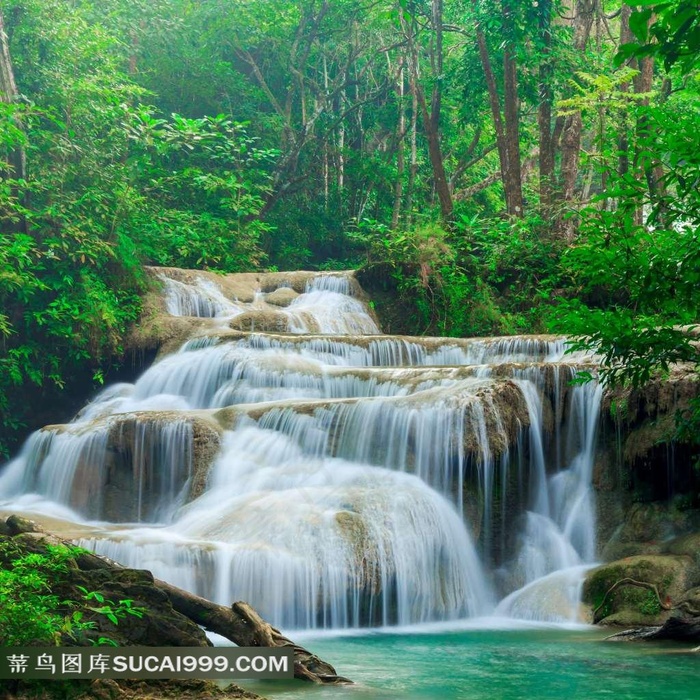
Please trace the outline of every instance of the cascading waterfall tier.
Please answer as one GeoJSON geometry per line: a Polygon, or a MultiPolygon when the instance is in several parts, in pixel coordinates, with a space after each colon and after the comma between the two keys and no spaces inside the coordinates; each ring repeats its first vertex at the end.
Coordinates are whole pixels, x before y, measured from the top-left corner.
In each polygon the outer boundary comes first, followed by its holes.
{"type": "Polygon", "coordinates": [[[162,287],[161,311],[172,319],[197,319],[186,342],[154,364],[135,383],[108,386],[68,424],[38,430],[0,476],[0,507],[67,518],[87,530],[78,543],[127,565],[151,569],[156,576],[224,604],[246,599],[274,624],[289,628],[332,628],[419,623],[491,614],[550,620],[574,619],[582,567],[594,560],[594,503],[590,484],[601,390],[597,384],[571,386],[570,379],[592,359],[566,354],[565,339],[548,336],[472,339],[383,337],[352,273],[289,273],[226,275],[162,268],[151,271],[162,287]]]}

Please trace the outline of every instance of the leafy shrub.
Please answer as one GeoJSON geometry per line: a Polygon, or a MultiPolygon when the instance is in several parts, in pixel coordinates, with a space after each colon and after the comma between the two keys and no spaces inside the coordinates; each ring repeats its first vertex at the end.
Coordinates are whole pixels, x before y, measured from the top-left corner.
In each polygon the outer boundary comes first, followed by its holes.
{"type": "MultiPolygon", "coordinates": [[[[46,553],[29,552],[8,538],[0,541],[0,646],[19,646],[49,644],[58,645],[68,640],[77,641],[96,626],[95,620],[87,620],[87,616],[103,615],[115,625],[129,615],[142,617],[145,611],[141,608],[134,606],[132,600],[109,601],[98,591],[89,591],[83,587],[76,587],[81,594],[81,600],[63,600],[53,592],[56,586],[67,581],[74,558],[81,550],[60,545],[46,545],[46,553]]],[[[101,636],[96,643],[114,644],[113,640],[101,636]]]]}

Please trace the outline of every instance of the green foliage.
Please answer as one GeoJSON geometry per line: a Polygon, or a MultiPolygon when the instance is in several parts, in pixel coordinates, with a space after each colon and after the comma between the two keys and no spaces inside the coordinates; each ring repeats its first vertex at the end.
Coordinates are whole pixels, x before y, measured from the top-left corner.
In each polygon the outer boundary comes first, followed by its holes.
{"type": "Polygon", "coordinates": [[[582,335],[575,347],[596,349],[603,357],[603,376],[610,384],[627,383],[640,387],[658,370],[667,371],[671,363],[682,361],[699,363],[698,348],[693,344],[692,327],[698,320],[697,311],[700,303],[700,197],[696,185],[700,171],[697,151],[691,146],[700,124],[697,113],[671,114],[665,109],[650,109],[643,112],[653,126],[644,137],[645,153],[663,153],[667,166],[662,189],[652,194],[633,172],[617,177],[603,198],[615,198],[617,205],[614,211],[592,205],[582,212],[581,236],[577,244],[565,252],[564,264],[576,296],[560,304],[552,313],[552,328],[582,335]],[[640,215],[645,210],[648,214],[647,222],[641,224],[640,215]]]}
{"type": "MultiPolygon", "coordinates": [[[[697,186],[700,176],[700,160],[694,143],[700,124],[697,111],[679,108],[682,102],[669,106],[639,109],[647,127],[639,138],[640,166],[650,173],[661,156],[665,176],[653,190],[633,172],[612,176],[611,186],[597,202],[583,210],[581,231],[577,244],[566,251],[563,260],[571,291],[551,312],[551,328],[578,336],[571,349],[595,350],[602,358],[602,379],[612,386],[620,385],[643,386],[653,377],[667,373],[673,363],[684,362],[700,368],[700,351],[697,346],[698,310],[700,302],[700,194],[697,186]]],[[[677,414],[675,438],[687,444],[698,445],[700,414],[698,400],[692,400],[689,408],[677,414]]]]}
{"type": "Polygon", "coordinates": [[[269,188],[269,176],[264,167],[273,161],[277,154],[274,150],[257,148],[255,139],[247,135],[246,126],[223,115],[192,120],[174,113],[169,120],[155,117],[151,108],[141,108],[126,126],[132,145],[129,166],[135,176],[134,189],[142,193],[135,202],[130,234],[146,257],[157,264],[186,267],[212,267],[226,271],[242,271],[262,262],[261,237],[271,234],[272,228],[257,217],[264,205],[264,196],[269,188]]]}
{"type": "Polygon", "coordinates": [[[655,616],[662,612],[662,608],[657,596],[651,591],[646,591],[643,599],[639,604],[639,611],[646,615],[655,616]]]}
{"type": "Polygon", "coordinates": [[[131,616],[142,618],[145,613],[145,608],[133,605],[134,601],[131,599],[124,599],[116,602],[106,599],[104,595],[96,591],[89,591],[80,585],[75,587],[83,593],[83,598],[85,602],[95,601],[99,606],[89,605],[84,605],[87,609],[93,612],[105,616],[113,625],[118,625],[119,621],[131,616]]]}
{"type": "Polygon", "coordinates": [[[58,645],[62,634],[84,629],[84,624],[79,617],[68,616],[58,613],[60,599],[51,592],[51,585],[54,580],[65,575],[71,554],[66,548],[54,548],[47,550],[47,555],[21,553],[8,539],[0,544],[0,557],[6,561],[10,559],[8,568],[0,568],[0,643],[4,646],[19,646],[40,642],[58,645]]]}
{"type": "Polygon", "coordinates": [[[405,231],[391,229],[379,222],[365,219],[346,235],[361,248],[365,264],[389,263],[393,270],[400,296],[416,308],[415,324],[424,332],[457,337],[529,332],[539,327],[547,303],[558,279],[558,247],[556,243],[543,244],[541,237],[543,223],[537,218],[501,222],[462,217],[450,233],[435,223],[423,223],[405,231]]]}
{"type": "MultiPolygon", "coordinates": [[[[74,558],[81,550],[60,545],[47,545],[45,553],[29,552],[9,539],[3,539],[0,543],[0,646],[19,646],[49,644],[61,645],[68,639],[77,641],[96,627],[95,614],[104,616],[115,625],[129,615],[142,617],[146,610],[133,605],[133,600],[122,600],[117,603],[107,600],[98,592],[90,592],[81,586],[77,587],[82,594],[82,600],[63,600],[53,592],[56,587],[67,580],[71,566],[75,567],[74,558]],[[97,602],[98,606],[92,605],[93,600],[97,602]],[[87,621],[88,614],[92,619],[87,621]]],[[[96,642],[102,644],[114,644],[113,640],[102,636],[96,642]]]]}
{"type": "Polygon", "coordinates": [[[539,215],[533,214],[522,219],[493,221],[476,217],[462,220],[458,229],[462,236],[462,247],[468,255],[472,268],[476,270],[497,300],[502,316],[501,327],[492,328],[492,332],[516,333],[536,332],[542,330],[543,318],[561,283],[561,274],[559,262],[564,243],[550,235],[547,223],[539,215]]]}
{"type": "Polygon", "coordinates": [[[631,57],[643,58],[656,55],[663,60],[664,67],[668,70],[677,64],[683,73],[689,73],[700,62],[700,15],[696,0],[670,0],[663,2],[656,0],[642,0],[630,3],[634,8],[630,18],[630,28],[637,41],[621,45],[615,61],[619,64],[631,57]]]}
{"type": "Polygon", "coordinates": [[[5,1],[0,7],[8,21],[12,57],[24,102],[0,105],[0,167],[5,169],[0,188],[0,455],[7,453],[13,437],[31,417],[31,399],[52,397],[64,387],[102,378],[112,362],[121,355],[124,334],[140,313],[140,296],[146,284],[143,263],[214,268],[230,271],[251,269],[264,261],[263,245],[273,229],[259,218],[270,183],[269,167],[276,157],[274,149],[261,149],[242,124],[225,115],[191,119],[175,114],[165,118],[143,102],[150,96],[125,72],[124,47],[119,37],[94,18],[93,7],[86,2],[75,8],[59,0],[5,1]],[[9,164],[21,148],[28,163],[28,179],[19,180],[9,164]]]}
{"type": "MultiPolygon", "coordinates": [[[[614,42],[592,40],[582,49],[558,2],[444,3],[442,73],[435,75],[437,38],[430,4],[402,0],[398,6],[349,0],[321,4],[307,0],[268,0],[238,4],[176,0],[75,0],[0,0],[20,95],[13,104],[0,103],[0,453],[7,452],[38,401],[48,404],[61,388],[101,381],[122,352],[125,333],[138,316],[144,263],[241,271],[262,267],[331,269],[366,263],[388,263],[405,298],[410,300],[417,329],[447,335],[535,332],[549,329],[581,335],[581,344],[601,351],[609,381],[641,383],[679,358],[695,362],[690,336],[678,327],[698,323],[698,192],[697,15],[690,0],[634,3],[630,23],[637,42],[620,48],[619,59],[661,58],[672,74],[641,91],[642,61],[612,69],[614,42]],[[505,216],[494,120],[475,34],[483,28],[499,101],[505,103],[504,51],[508,48],[516,63],[519,110],[516,127],[524,171],[525,217],[514,222],[505,216]],[[433,223],[438,205],[418,87],[435,116],[445,168],[455,200],[455,217],[448,231],[433,223]],[[542,203],[533,170],[543,133],[548,118],[554,153],[551,204],[542,203]],[[577,143],[574,125],[580,118],[580,164],[573,191],[565,195],[564,148],[577,143]],[[564,209],[582,226],[572,241],[561,234],[564,209]],[[21,150],[28,162],[26,180],[12,169],[21,150]],[[557,114],[540,112],[550,97],[557,114]]],[[[590,18],[595,25],[619,34],[617,18],[590,18]]]]}

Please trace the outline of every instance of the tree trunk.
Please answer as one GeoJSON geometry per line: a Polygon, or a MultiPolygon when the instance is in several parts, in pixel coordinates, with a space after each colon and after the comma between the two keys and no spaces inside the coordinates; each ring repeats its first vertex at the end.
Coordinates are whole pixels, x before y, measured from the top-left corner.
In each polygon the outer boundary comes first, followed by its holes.
{"type": "Polygon", "coordinates": [[[410,66],[412,75],[411,86],[420,109],[427,140],[429,155],[433,172],[434,186],[439,199],[442,219],[447,225],[451,223],[453,212],[453,201],[448,179],[446,175],[441,147],[439,130],[441,106],[441,78],[443,63],[443,4],[442,0],[433,0],[431,24],[435,34],[435,41],[431,49],[431,65],[435,83],[431,96],[431,103],[429,109],[423,88],[419,80],[418,53],[415,43],[416,31],[402,18],[402,25],[408,42],[410,66]]]}
{"type": "Polygon", "coordinates": [[[404,98],[405,93],[403,60],[402,60],[398,71],[397,84],[398,118],[396,139],[397,141],[397,171],[396,180],[394,188],[394,199],[391,228],[397,229],[400,219],[403,191],[403,181],[405,169],[404,139],[406,129],[405,125],[406,121],[404,98]]]}
{"type": "MultiPolygon", "coordinates": [[[[10,54],[8,38],[5,29],[2,11],[0,11],[0,101],[9,104],[16,103],[18,95],[10,54]]],[[[3,176],[26,181],[26,155],[23,147],[19,144],[9,152],[8,157],[9,172],[4,172],[3,176]]],[[[19,120],[14,117],[14,124],[23,131],[23,126],[19,120]]]]}
{"type": "MultiPolygon", "coordinates": [[[[620,130],[618,140],[618,172],[621,176],[626,174],[629,170],[629,153],[630,147],[628,134],[629,128],[629,120],[627,112],[623,110],[620,120],[620,130]]],[[[632,42],[634,38],[630,28],[630,19],[632,11],[632,7],[623,3],[620,13],[620,36],[619,41],[620,45],[632,42]]],[[[620,92],[626,92],[629,90],[630,86],[629,82],[620,85],[620,92]]],[[[629,63],[632,64],[636,63],[636,60],[629,63]]]]}
{"type": "MultiPolygon", "coordinates": [[[[660,197],[665,193],[665,188],[663,183],[664,169],[660,160],[650,153],[648,148],[640,148],[640,141],[650,138],[651,134],[649,121],[646,115],[638,117],[636,131],[637,144],[635,159],[635,165],[643,170],[646,179],[649,192],[652,199],[660,197]]],[[[652,90],[654,71],[654,59],[650,57],[644,57],[638,60],[640,73],[634,78],[635,93],[640,94],[647,94],[652,90]]],[[[639,102],[644,106],[649,106],[649,98],[645,97],[639,102]]],[[[654,20],[653,15],[649,20],[650,25],[654,20]]]]}
{"type": "Polygon", "coordinates": [[[495,77],[491,63],[484,33],[480,26],[477,24],[477,45],[487,87],[487,91],[493,120],[502,178],[505,178],[504,174],[507,169],[507,153],[505,145],[505,134],[501,112],[501,107],[495,77]]]}
{"type": "MultiPolygon", "coordinates": [[[[515,216],[522,217],[524,213],[524,207],[522,191],[522,177],[519,130],[519,106],[517,82],[517,64],[513,46],[507,44],[504,48],[504,110],[506,145],[508,168],[505,182],[508,193],[508,213],[515,216]]],[[[509,22],[508,11],[504,5],[504,21],[509,22]]]]}
{"type": "Polygon", "coordinates": [[[412,107],[410,127],[410,155],[409,174],[407,186],[406,209],[406,224],[411,225],[413,214],[413,202],[418,169],[417,144],[417,126],[418,104],[413,77],[411,76],[409,80],[409,85],[411,89],[412,103],[412,107]]]}
{"type": "MultiPolygon", "coordinates": [[[[504,189],[506,208],[509,215],[522,216],[523,212],[522,186],[520,166],[516,62],[511,48],[506,47],[504,51],[504,78],[505,112],[503,116],[495,77],[483,29],[477,24],[476,34],[479,55],[487,87],[488,96],[493,120],[501,173],[501,178],[504,189]]],[[[476,0],[472,6],[477,7],[476,0]]],[[[504,21],[506,12],[504,5],[504,21]]]]}
{"type": "Polygon", "coordinates": [[[538,117],[539,141],[539,179],[540,205],[542,212],[546,215],[552,204],[554,166],[555,162],[554,153],[554,142],[552,130],[553,95],[552,81],[553,77],[553,69],[551,53],[551,26],[552,0],[540,0],[539,7],[539,30],[542,56],[539,68],[539,94],[538,117]]]}
{"type": "MultiPolygon", "coordinates": [[[[565,118],[562,130],[561,147],[561,196],[563,205],[570,204],[574,201],[578,174],[583,124],[580,112],[576,112],[565,118]]],[[[576,53],[582,53],[587,45],[598,5],[596,0],[576,0],[574,8],[573,23],[573,47],[576,53]]],[[[570,240],[574,234],[574,222],[572,218],[560,218],[555,225],[559,234],[570,240]]]]}

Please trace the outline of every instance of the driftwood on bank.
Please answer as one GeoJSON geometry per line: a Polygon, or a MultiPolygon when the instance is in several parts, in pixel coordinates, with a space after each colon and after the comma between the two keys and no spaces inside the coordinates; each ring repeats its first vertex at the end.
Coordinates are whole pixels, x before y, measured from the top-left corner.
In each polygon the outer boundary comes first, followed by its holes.
{"type": "MultiPolygon", "coordinates": [[[[673,641],[693,643],[700,643],[700,618],[671,617],[662,626],[644,627],[621,631],[607,637],[606,640],[617,641],[673,641]]],[[[698,647],[692,651],[700,651],[700,647],[698,647]]]]}
{"type": "Polygon", "coordinates": [[[319,683],[341,684],[352,682],[338,675],[332,666],[304,648],[295,644],[268,623],[264,621],[252,607],[243,602],[236,602],[230,607],[219,605],[201,597],[187,592],[161,580],[155,579],[155,585],[167,594],[175,610],[189,618],[207,630],[225,637],[239,646],[257,647],[292,647],[294,651],[294,672],[296,678],[319,683]]]}
{"type": "Polygon", "coordinates": [[[670,617],[661,627],[654,631],[646,638],[653,640],[670,640],[696,643],[700,642],[700,618],[670,617]]]}

